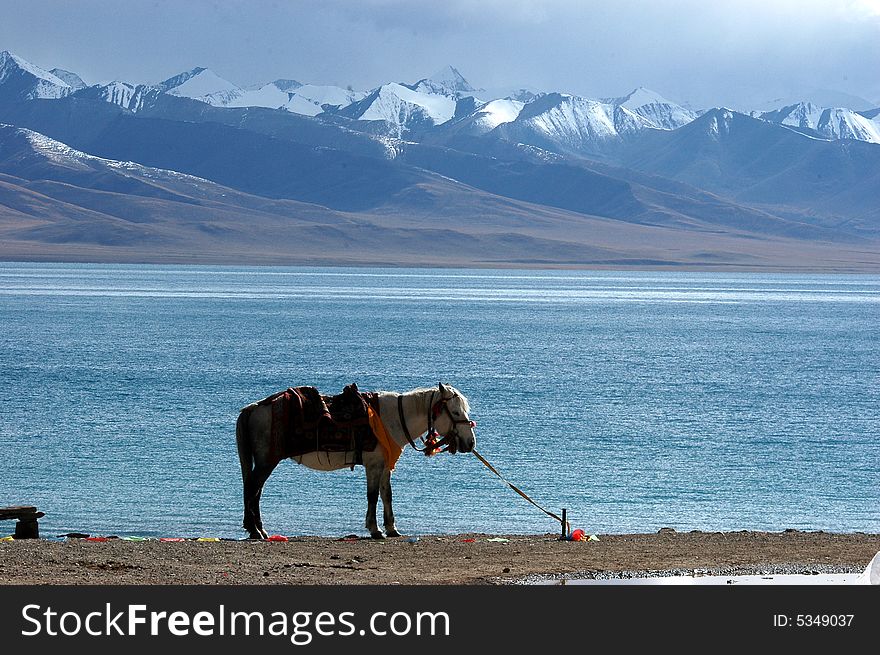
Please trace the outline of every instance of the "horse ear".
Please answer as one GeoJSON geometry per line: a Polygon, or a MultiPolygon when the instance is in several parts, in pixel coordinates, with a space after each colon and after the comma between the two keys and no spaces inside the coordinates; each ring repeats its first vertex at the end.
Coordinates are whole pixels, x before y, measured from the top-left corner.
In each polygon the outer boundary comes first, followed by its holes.
{"type": "Polygon", "coordinates": [[[446,396],[451,394],[448,387],[441,382],[439,382],[439,390],[442,398],[446,396]]]}

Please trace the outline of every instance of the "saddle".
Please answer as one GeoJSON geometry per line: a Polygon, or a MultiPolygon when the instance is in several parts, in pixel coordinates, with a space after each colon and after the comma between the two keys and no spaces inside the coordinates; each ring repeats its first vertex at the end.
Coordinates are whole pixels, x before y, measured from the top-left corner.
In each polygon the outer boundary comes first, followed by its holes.
{"type": "Polygon", "coordinates": [[[341,394],[330,396],[321,395],[316,388],[307,386],[291,388],[264,399],[260,404],[270,404],[272,415],[272,449],[279,460],[316,452],[354,452],[354,460],[349,465],[363,464],[362,451],[376,449],[378,442],[370,426],[367,408],[367,402],[372,394],[360,394],[355,383],[345,386],[341,394]]]}

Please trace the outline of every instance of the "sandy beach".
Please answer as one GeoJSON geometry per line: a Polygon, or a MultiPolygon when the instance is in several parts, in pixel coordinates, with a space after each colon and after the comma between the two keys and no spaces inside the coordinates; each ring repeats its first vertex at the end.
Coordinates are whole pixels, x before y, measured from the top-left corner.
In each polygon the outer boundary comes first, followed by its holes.
{"type": "Polygon", "coordinates": [[[656,534],[597,535],[598,541],[574,542],[560,541],[557,535],[490,535],[482,534],[432,535],[376,541],[362,538],[292,537],[286,542],[258,542],[238,541],[196,542],[123,541],[88,542],[82,539],[0,541],[0,584],[390,584],[506,584],[550,576],[609,577],[680,574],[839,573],[861,571],[880,548],[880,534],[786,531],[780,532],[677,532],[665,528],[656,534]]]}

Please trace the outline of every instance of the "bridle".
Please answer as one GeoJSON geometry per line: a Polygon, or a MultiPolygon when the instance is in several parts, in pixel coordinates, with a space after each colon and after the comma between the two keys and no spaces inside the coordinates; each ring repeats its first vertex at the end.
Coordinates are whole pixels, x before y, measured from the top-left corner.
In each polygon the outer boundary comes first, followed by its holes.
{"type": "Polygon", "coordinates": [[[447,405],[455,396],[455,392],[451,398],[443,398],[441,393],[441,399],[434,403],[434,396],[436,392],[432,391],[431,400],[431,405],[428,415],[428,428],[423,440],[425,445],[423,449],[417,446],[408,428],[403,410],[403,395],[398,395],[398,407],[399,419],[405,435],[410,445],[416,450],[430,456],[440,452],[449,451],[454,454],[457,450],[457,440],[460,436],[457,425],[468,424],[471,428],[476,427],[476,423],[468,418],[464,419],[456,419],[447,405]],[[434,426],[435,421],[444,411],[449,418],[452,425],[451,429],[447,435],[439,435],[434,426]]]}

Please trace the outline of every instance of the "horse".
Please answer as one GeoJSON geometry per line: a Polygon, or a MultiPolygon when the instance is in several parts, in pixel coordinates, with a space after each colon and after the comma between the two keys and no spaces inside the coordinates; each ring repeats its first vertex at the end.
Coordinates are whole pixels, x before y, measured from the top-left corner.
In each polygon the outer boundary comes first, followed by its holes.
{"type": "MultiPolygon", "coordinates": [[[[377,393],[378,414],[388,436],[401,451],[409,445],[428,456],[445,450],[451,454],[474,451],[476,424],[469,418],[470,406],[464,395],[454,387],[441,383],[438,387],[414,389],[403,393],[381,391],[377,393]],[[425,447],[419,449],[412,436],[424,439],[425,447]]],[[[248,405],[241,409],[236,424],[236,440],[242,474],[244,509],[243,527],[250,539],[263,540],[268,538],[260,515],[260,500],[263,486],[280,461],[279,454],[272,449],[272,411],[265,399],[248,405]]],[[[374,449],[361,451],[360,458],[366,472],[367,499],[366,528],[374,539],[403,536],[396,528],[392,502],[391,479],[393,464],[389,465],[382,447],[378,444],[374,449]],[[381,494],[385,534],[378,527],[376,515],[377,504],[381,494]]],[[[291,457],[293,461],[315,470],[329,471],[352,467],[359,454],[353,451],[328,452],[317,451],[291,457]]]]}

